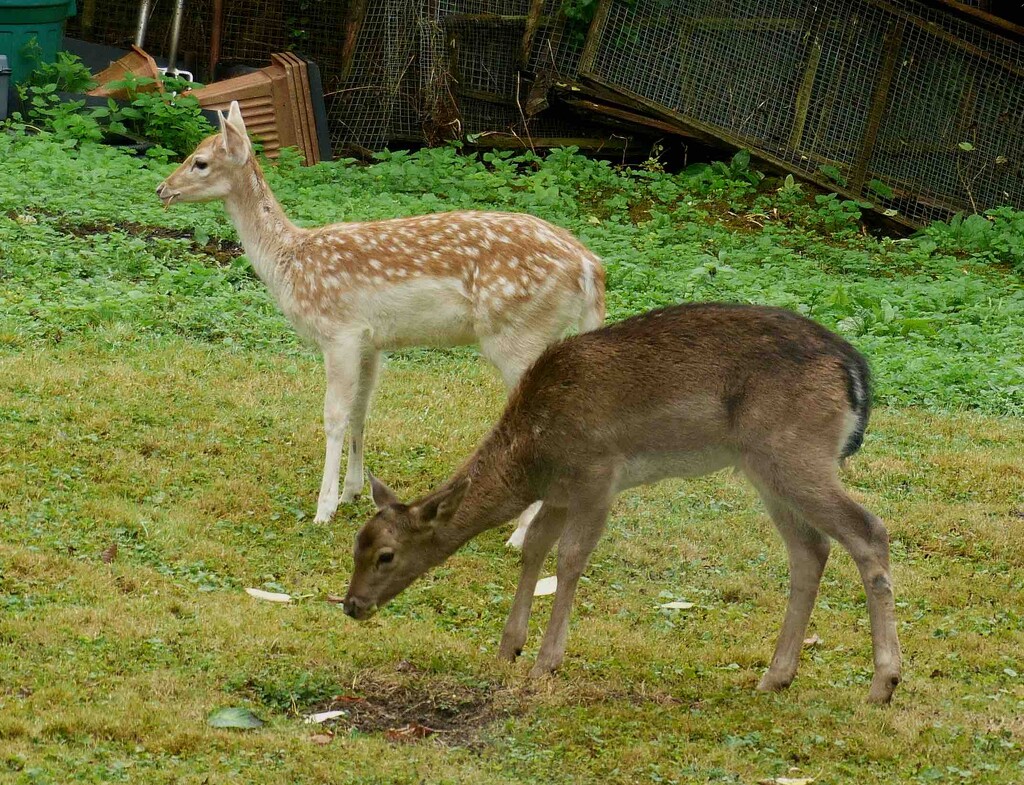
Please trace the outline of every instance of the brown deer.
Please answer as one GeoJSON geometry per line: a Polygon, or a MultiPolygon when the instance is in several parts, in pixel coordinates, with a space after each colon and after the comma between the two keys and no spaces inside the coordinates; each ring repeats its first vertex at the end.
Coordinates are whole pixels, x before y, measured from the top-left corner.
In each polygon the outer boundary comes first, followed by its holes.
{"type": "Polygon", "coordinates": [[[844,340],[810,320],[782,309],[712,303],[683,305],[654,311],[564,341],[547,349],[521,379],[500,420],[467,461],[439,489],[405,506],[371,474],[372,497],[379,511],[356,535],[354,570],[343,609],[352,617],[364,620],[429,569],[441,563],[472,537],[509,519],[539,499],[544,503],[525,536],[521,576],[499,649],[500,658],[514,660],[525,643],[534,587],[547,553],[558,540],[557,589],[550,618],[531,677],[554,671],[563,661],[570,613],[577,583],[602,532],[612,500],[620,490],[674,476],[695,476],[732,466],[744,473],[757,489],[788,549],[791,593],[775,655],[758,689],[786,688],[795,676],[802,642],[833,537],[853,555],[867,594],[876,667],[868,699],[888,703],[900,677],[901,657],[896,628],[887,531],[879,519],[847,495],[838,477],[839,462],[860,448],[870,409],[869,370],[862,356],[844,340]]]}
{"type": "MultiPolygon", "coordinates": [[[[340,501],[352,501],[363,487],[363,434],[365,418],[378,373],[381,352],[405,346],[449,346],[478,342],[485,357],[496,366],[509,390],[544,348],[572,329],[588,330],[600,326],[604,317],[604,273],[600,260],[566,231],[530,215],[489,212],[451,212],[400,219],[302,228],[291,223],[272,193],[255,158],[237,102],[232,102],[227,118],[220,116],[221,132],[205,140],[156,190],[165,207],[173,203],[223,200],[251,264],[293,326],[323,350],[327,381],[324,414],[326,457],[315,520],[323,523],[332,517],[339,503],[339,473],[345,430],[350,429],[349,460],[340,501]]],[[[533,510],[525,512],[515,537],[521,538],[533,510]]]]}

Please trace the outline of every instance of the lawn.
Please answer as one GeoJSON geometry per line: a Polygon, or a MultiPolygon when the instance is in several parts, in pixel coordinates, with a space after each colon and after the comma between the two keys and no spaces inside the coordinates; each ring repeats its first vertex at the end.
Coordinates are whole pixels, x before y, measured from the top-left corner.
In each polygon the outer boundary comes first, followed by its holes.
{"type": "MultiPolygon", "coordinates": [[[[877,408],[863,449],[845,469],[845,482],[890,527],[905,677],[890,708],[864,704],[872,670],[863,591],[851,560],[837,548],[826,573],[799,675],[790,691],[765,696],[752,690],[769,659],[785,605],[787,574],[784,550],[749,486],[727,473],[623,493],[579,593],[565,667],[539,684],[525,678],[551,598],[538,600],[524,662],[499,665],[494,656],[517,576],[518,558],[501,544],[512,526],[482,536],[366,624],[352,622],[327,597],[344,593],[354,532],[372,511],[368,500],[344,507],[330,526],[312,523],[322,458],[322,373],[318,357],[295,338],[233,247],[234,235],[219,205],[161,208],[151,191],[171,166],[89,146],[70,150],[46,138],[0,135],[0,779],[17,783],[759,782],[811,778],[817,783],[1012,783],[1024,780],[1024,468],[1024,290],[1017,256],[999,220],[937,228],[911,239],[877,239],[858,231],[856,206],[802,194],[780,183],[749,184],[729,167],[671,176],[650,167],[628,174],[562,151],[547,157],[463,159],[446,150],[392,154],[371,168],[344,163],[301,170],[288,160],[270,177],[288,211],[303,223],[381,217],[460,207],[492,207],[533,212],[576,231],[608,264],[610,319],[663,303],[702,297],[772,303],[801,310],[844,334],[870,357],[877,377],[877,408]],[[207,716],[228,706],[246,707],[268,723],[250,732],[211,728],[207,716]],[[243,593],[246,586],[291,593],[291,606],[262,602],[243,593]],[[329,707],[347,712],[325,728],[302,724],[304,715],[329,707]],[[694,603],[690,610],[662,610],[668,599],[694,603]]],[[[426,491],[458,464],[501,411],[503,392],[495,374],[472,350],[399,352],[386,367],[369,421],[367,464],[405,496],[426,491]]]]}

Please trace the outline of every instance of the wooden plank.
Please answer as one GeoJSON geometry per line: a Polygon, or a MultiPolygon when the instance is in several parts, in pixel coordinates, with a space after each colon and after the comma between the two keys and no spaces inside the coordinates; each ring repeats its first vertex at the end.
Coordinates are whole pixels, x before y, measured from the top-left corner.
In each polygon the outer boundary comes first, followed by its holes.
{"type": "Polygon", "coordinates": [[[802,79],[801,84],[796,96],[793,127],[790,134],[789,147],[795,150],[801,147],[812,95],[822,52],[822,38],[824,34],[826,21],[823,13],[819,9],[809,32],[809,49],[802,79]]]}
{"type": "Polygon", "coordinates": [[[918,16],[908,13],[884,0],[863,0],[867,5],[877,8],[923,30],[930,35],[974,56],[993,64],[1019,77],[1024,78],[1024,68],[1013,63],[997,57],[975,45],[961,39],[918,16]]]}
{"type": "Polygon", "coordinates": [[[574,146],[592,152],[620,152],[625,150],[628,144],[628,140],[608,137],[538,137],[527,138],[512,134],[496,132],[489,132],[474,135],[474,141],[467,145],[473,147],[500,149],[526,149],[563,147],[574,146]]]}
{"type": "Polygon", "coordinates": [[[867,121],[859,150],[855,158],[850,179],[850,188],[857,193],[861,193],[866,179],[868,166],[876,144],[878,134],[889,100],[891,84],[902,52],[903,39],[907,24],[905,20],[899,19],[890,22],[883,41],[883,57],[868,113],[867,121]]]}
{"type": "Polygon", "coordinates": [[[1024,41],[1024,27],[1008,20],[990,13],[988,8],[978,8],[953,0],[927,0],[929,4],[951,12],[955,15],[963,16],[975,23],[992,31],[1018,41],[1024,41]]]}
{"type": "Polygon", "coordinates": [[[592,71],[600,45],[601,38],[610,12],[613,0],[599,0],[593,18],[587,33],[580,59],[578,69],[580,73],[592,71]]]}
{"type": "Polygon", "coordinates": [[[690,136],[677,125],[666,122],[644,115],[584,99],[566,98],[562,100],[570,106],[586,111],[603,115],[628,123],[645,127],[656,131],[683,136],[690,136]]]}
{"type": "Polygon", "coordinates": [[[519,70],[525,70],[528,68],[535,35],[540,25],[542,13],[545,4],[545,0],[531,0],[529,11],[525,23],[525,29],[521,44],[519,60],[519,70]]]}
{"type": "Polygon", "coordinates": [[[369,0],[350,0],[347,11],[340,60],[340,78],[344,81],[350,76],[355,53],[360,35],[368,10],[369,0]]]}

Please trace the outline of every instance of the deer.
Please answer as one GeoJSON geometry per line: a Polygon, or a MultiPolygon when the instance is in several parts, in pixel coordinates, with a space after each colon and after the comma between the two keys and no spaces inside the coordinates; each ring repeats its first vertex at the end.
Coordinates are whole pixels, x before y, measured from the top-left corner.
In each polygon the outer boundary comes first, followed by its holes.
{"type": "MultiPolygon", "coordinates": [[[[569,232],[528,214],[462,211],[367,222],[347,222],[306,229],[292,223],[270,189],[252,148],[238,103],[233,100],[226,117],[218,111],[220,132],[205,139],[155,191],[166,209],[175,203],[222,200],[253,268],[293,327],[322,351],[326,378],[324,421],[326,451],[315,522],[329,522],[341,503],[351,502],[361,493],[364,481],[364,424],[380,368],[382,352],[403,347],[479,344],[482,355],[496,367],[508,391],[544,348],[571,330],[592,330],[604,322],[604,271],[600,260],[569,232]],[[350,433],[347,470],[339,496],[339,477],[345,431],[350,433]]],[[[508,544],[519,546],[536,506],[524,513],[508,544]]]]}
{"type": "Polygon", "coordinates": [[[881,520],[848,495],[839,478],[839,466],[862,445],[871,405],[870,372],[866,360],[844,339],[803,316],[778,308],[717,303],[692,303],[656,310],[567,339],[546,349],[520,380],[500,418],[471,455],[439,488],[405,505],[385,483],[370,474],[371,494],[377,511],[355,535],[352,575],[342,607],[355,620],[367,619],[424,573],[440,564],[472,538],[510,518],[540,499],[542,506],[525,533],[520,576],[497,653],[502,660],[515,661],[525,646],[535,585],[548,552],[558,542],[556,590],[550,616],[530,677],[545,677],[562,665],[576,586],[604,529],[614,497],[622,490],[672,477],[692,477],[731,467],[747,477],[763,501],[787,549],[790,572],[788,605],[773,657],[757,688],[777,691],[791,684],[832,540],[837,540],[854,558],[866,592],[873,646],[874,672],[868,700],[887,704],[900,680],[901,656],[896,626],[887,530],[881,520]]]}

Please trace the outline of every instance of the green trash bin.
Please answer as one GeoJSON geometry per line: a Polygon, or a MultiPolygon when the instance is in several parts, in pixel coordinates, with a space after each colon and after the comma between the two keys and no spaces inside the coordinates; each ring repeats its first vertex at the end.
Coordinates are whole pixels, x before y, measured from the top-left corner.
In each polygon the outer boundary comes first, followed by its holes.
{"type": "Polygon", "coordinates": [[[61,46],[65,20],[76,13],[75,0],[0,0],[0,54],[6,55],[12,71],[11,79],[13,83],[20,83],[42,62],[53,62],[61,46]],[[33,39],[38,47],[32,46],[33,39]]]}

